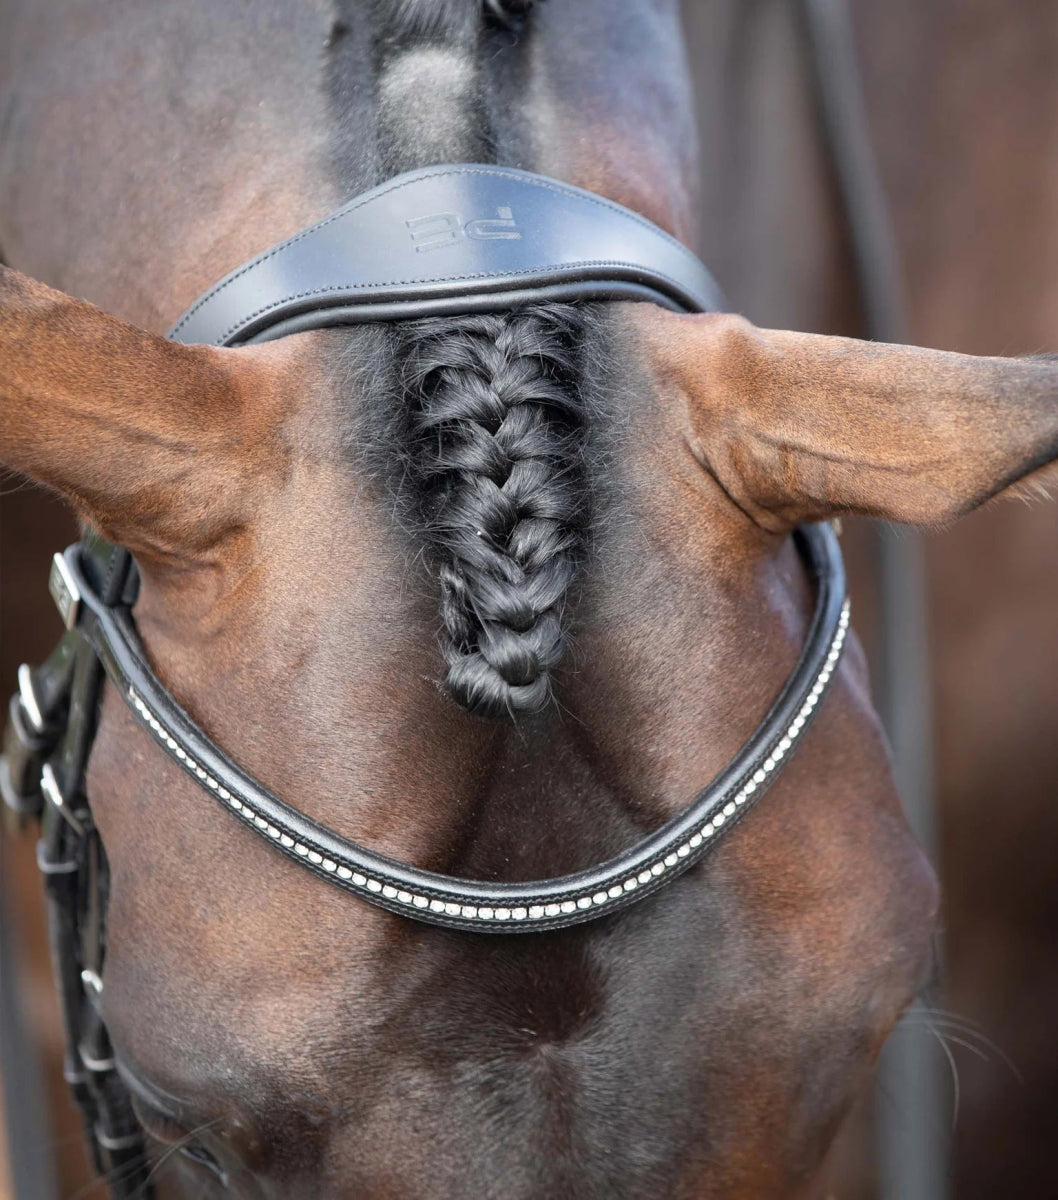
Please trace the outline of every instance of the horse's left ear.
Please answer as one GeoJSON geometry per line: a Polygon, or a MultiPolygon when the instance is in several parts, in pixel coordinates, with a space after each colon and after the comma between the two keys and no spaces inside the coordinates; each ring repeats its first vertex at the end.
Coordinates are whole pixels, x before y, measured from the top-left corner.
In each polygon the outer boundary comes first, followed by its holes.
{"type": "Polygon", "coordinates": [[[647,304],[627,305],[626,316],[660,385],[682,395],[687,411],[687,441],[693,453],[730,496],[756,523],[779,532],[798,523],[848,512],[915,524],[944,523],[969,511],[1058,458],[1058,360],[986,358],[841,338],[758,329],[739,317],[727,315],[678,316],[647,304]]]}
{"type": "Polygon", "coordinates": [[[275,357],[263,347],[243,351],[179,345],[144,331],[0,265],[0,463],[57,490],[101,532],[140,553],[147,562],[187,561],[205,553],[243,520],[267,470],[279,396],[275,357]]]}

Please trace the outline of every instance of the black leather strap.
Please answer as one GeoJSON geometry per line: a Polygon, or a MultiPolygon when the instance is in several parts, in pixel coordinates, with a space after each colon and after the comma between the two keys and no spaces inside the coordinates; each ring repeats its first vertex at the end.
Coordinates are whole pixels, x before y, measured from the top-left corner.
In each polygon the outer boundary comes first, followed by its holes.
{"type": "Polygon", "coordinates": [[[641,216],[599,196],[549,178],[506,167],[467,164],[430,167],[401,175],[351,201],[337,212],[236,269],[200,298],[170,330],[169,337],[180,342],[225,345],[272,339],[310,327],[477,311],[497,311],[540,300],[639,299],[686,311],[713,311],[723,308],[723,295],[705,266],[679,242],[641,216]]]}
{"type": "Polygon", "coordinates": [[[66,584],[78,594],[77,628],[90,640],[112,682],[157,743],[195,781],[278,850],[330,882],[392,912],[442,926],[502,933],[537,931],[581,923],[618,910],[654,892],[698,861],[760,798],[804,734],[835,670],[847,627],[843,565],[835,536],[829,526],[810,526],[797,534],[818,582],[817,610],[798,664],[763,721],[729,766],[677,817],[621,855],[586,871],[548,880],[508,884],[492,884],[440,875],[382,857],[322,826],[274,795],[240,768],[196,726],[150,669],[126,605],[104,602],[89,580],[93,572],[79,543],[64,554],[66,584]]]}
{"type": "MultiPolygon", "coordinates": [[[[13,701],[0,772],[0,794],[19,815],[39,819],[41,834],[36,853],[48,903],[50,937],[66,1041],[63,1072],[83,1117],[95,1169],[109,1181],[114,1200],[149,1200],[153,1193],[143,1134],[116,1070],[101,1013],[101,976],[106,944],[106,903],[109,879],[105,855],[84,789],[85,771],[95,732],[104,676],[95,647],[77,630],[77,604],[68,610],[70,628],[51,657],[39,668],[20,667],[19,691],[13,701]]],[[[104,604],[120,602],[130,559],[126,551],[99,542],[90,560],[82,559],[94,582],[83,581],[104,604]]]]}

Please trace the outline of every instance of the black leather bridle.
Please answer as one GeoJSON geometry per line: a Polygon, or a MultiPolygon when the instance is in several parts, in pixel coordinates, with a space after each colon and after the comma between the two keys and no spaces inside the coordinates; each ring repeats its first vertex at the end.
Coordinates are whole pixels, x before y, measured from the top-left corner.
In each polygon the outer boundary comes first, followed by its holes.
{"type": "MultiPolygon", "coordinates": [[[[816,610],[798,663],[757,729],[726,768],[676,817],[617,857],[581,872],[543,881],[493,884],[442,875],[384,858],[314,821],[248,775],[190,719],[151,669],[131,617],[139,580],[129,552],[90,534],[55,558],[49,586],[68,631],[44,666],[21,668],[0,763],[0,791],[15,812],[41,820],[40,864],[48,891],[53,944],[68,1037],[67,1074],[86,1119],[98,1169],[110,1175],[116,1196],[144,1195],[147,1185],[140,1131],[114,1063],[100,1011],[106,943],[107,870],[83,782],[106,677],[164,753],[247,828],[312,873],[363,900],[406,917],[459,930],[488,933],[533,933],[581,923],[616,912],[657,891],[693,865],[757,802],[801,741],[837,667],[849,623],[843,569],[835,534],[824,524],[798,530],[797,541],[817,580],[816,610]]],[[[678,242],[639,215],[600,197],[545,177],[491,165],[444,165],[404,174],[356,198],[340,210],[232,272],[195,303],[169,333],[175,341],[230,346],[320,327],[435,315],[508,310],[538,300],[646,299],[681,312],[722,309],[722,294],[703,265],[678,242]]]]}

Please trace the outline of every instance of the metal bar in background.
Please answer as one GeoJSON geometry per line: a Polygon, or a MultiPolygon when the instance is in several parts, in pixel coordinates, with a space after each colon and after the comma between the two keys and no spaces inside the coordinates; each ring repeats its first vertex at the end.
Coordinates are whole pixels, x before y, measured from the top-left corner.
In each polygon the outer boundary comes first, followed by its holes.
{"type": "MultiPolygon", "coordinates": [[[[879,708],[893,749],[895,777],[912,829],[926,852],[935,863],[937,841],[929,673],[925,563],[921,538],[885,526],[879,530],[877,553],[882,634],[878,667],[879,708]]],[[[927,1019],[909,1019],[896,1029],[881,1052],[877,1076],[876,1127],[880,1200],[942,1200],[950,1194],[952,1102],[948,1060],[941,1042],[934,1035],[927,1019]]]]}
{"type": "MultiPolygon", "coordinates": [[[[867,336],[880,342],[907,342],[909,327],[896,245],[870,135],[850,17],[844,0],[802,0],[820,115],[848,226],[867,336]]],[[[917,533],[879,524],[874,554],[879,622],[879,643],[874,657],[879,709],[892,749],[895,777],[912,829],[932,861],[937,864],[936,809],[932,747],[932,705],[928,636],[928,601],[923,546],[917,533]]],[[[879,1200],[946,1200],[950,1193],[951,1099],[943,1050],[924,1021],[902,1023],[890,1038],[879,1061],[875,1110],[879,1200]]]]}
{"type": "MultiPolygon", "coordinates": [[[[11,834],[11,815],[0,799],[0,1119],[3,1123],[0,1156],[6,1151],[7,1162],[0,1162],[0,1200],[58,1200],[59,1188],[54,1156],[55,1144],[42,1055],[37,1032],[26,1019],[21,966],[24,948],[19,939],[19,921],[15,918],[16,884],[12,880],[12,860],[16,851],[11,834]],[[11,1186],[10,1198],[3,1195],[5,1182],[11,1186]]],[[[8,505],[0,503],[0,552],[7,550],[5,519],[8,505]]],[[[5,555],[0,553],[0,589],[7,584],[5,555]]]]}
{"type": "MultiPolygon", "coordinates": [[[[50,1150],[52,1142],[48,1125],[49,1110],[35,1036],[26,1023],[19,990],[18,952],[11,912],[12,898],[5,870],[9,849],[5,845],[2,815],[0,813],[0,1088],[8,1158],[7,1173],[12,1189],[11,1200],[48,1200],[59,1195],[50,1150]]],[[[0,1169],[0,1194],[3,1173],[0,1169]]]]}

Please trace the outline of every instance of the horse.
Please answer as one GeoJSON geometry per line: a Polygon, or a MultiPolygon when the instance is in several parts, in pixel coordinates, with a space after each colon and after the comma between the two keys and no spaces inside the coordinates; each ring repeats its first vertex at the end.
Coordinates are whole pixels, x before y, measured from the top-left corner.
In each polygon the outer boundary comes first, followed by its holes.
{"type": "MultiPolygon", "coordinates": [[[[160,332],[218,274],[372,184],[431,162],[497,161],[531,168],[609,196],[687,240],[694,214],[689,89],[673,7],[628,3],[564,10],[378,3],[347,12],[197,10],[81,12],[81,36],[66,42],[32,10],[13,15],[7,111],[18,136],[5,144],[0,293],[0,459],[63,495],[85,521],[134,552],[143,582],[134,615],[155,669],[195,719],[253,774],[316,818],[400,860],[485,880],[535,879],[594,864],[670,817],[747,739],[788,674],[808,627],[813,591],[789,535],[796,525],[856,513],[923,525],[952,520],[996,495],[1031,488],[1058,452],[1053,362],[980,358],[758,329],[733,315],[678,316],[641,304],[533,306],[497,317],[319,331],[229,352],[170,344],[160,332]],[[500,668],[462,630],[465,592],[485,586],[437,516],[476,472],[430,459],[408,420],[409,405],[455,404],[464,446],[488,426],[472,407],[479,391],[510,392],[555,470],[539,482],[551,524],[533,527],[546,607],[532,602],[533,661],[500,668]],[[561,423],[534,411],[559,392],[561,423]]],[[[627,913],[563,932],[488,939],[415,925],[332,892],[250,839],[161,758],[112,691],[105,696],[87,783],[111,872],[105,988],[107,1023],[140,1119],[179,1184],[200,1194],[309,1196],[810,1196],[823,1153],[878,1048],[929,967],[936,885],[901,816],[854,639],[815,725],[760,807],[706,861],[627,913]]],[[[491,622],[524,651],[513,620],[491,622]]]]}

